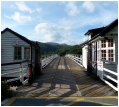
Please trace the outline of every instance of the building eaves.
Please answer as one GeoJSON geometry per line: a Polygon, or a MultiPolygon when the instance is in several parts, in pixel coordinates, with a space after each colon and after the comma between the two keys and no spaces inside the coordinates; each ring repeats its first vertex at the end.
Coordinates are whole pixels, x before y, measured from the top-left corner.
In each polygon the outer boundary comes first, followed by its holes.
{"type": "Polygon", "coordinates": [[[100,27],[102,28],[97,28],[88,30],[85,34],[86,35],[93,35],[94,36],[101,32],[102,30],[106,28],[107,27],[100,27]]]}
{"type": "Polygon", "coordinates": [[[2,34],[6,32],[7,31],[11,32],[13,34],[22,40],[26,42],[31,45],[35,45],[34,42],[21,35],[14,31],[8,28],[4,29],[1,33],[2,34]]]}
{"type": "Polygon", "coordinates": [[[100,32],[100,36],[103,36],[108,32],[114,28],[114,27],[118,25],[118,19],[115,20],[111,23],[104,29],[100,32]]]}
{"type": "MultiPolygon", "coordinates": [[[[97,35],[93,36],[91,39],[91,40],[84,42],[83,45],[87,44],[94,40],[95,39],[100,36],[100,37],[104,37],[106,33],[107,33],[111,30],[116,26],[118,25],[118,19],[115,20],[111,23],[105,27],[103,27],[101,32],[97,33],[97,35]]],[[[91,29],[93,30],[88,30],[91,31],[96,29],[91,29]]],[[[87,34],[85,33],[89,34],[89,32],[84,33],[87,34]]]]}

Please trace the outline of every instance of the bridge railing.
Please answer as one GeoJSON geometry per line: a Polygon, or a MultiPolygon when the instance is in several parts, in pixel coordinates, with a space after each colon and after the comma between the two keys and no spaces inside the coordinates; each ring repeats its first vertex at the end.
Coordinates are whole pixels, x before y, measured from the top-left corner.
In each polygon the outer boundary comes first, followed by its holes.
{"type": "Polygon", "coordinates": [[[83,66],[82,63],[82,55],[72,54],[67,54],[66,56],[70,58],[74,61],[81,66],[83,66]]]}
{"type": "MultiPolygon", "coordinates": [[[[12,76],[12,79],[7,79],[6,82],[11,82],[15,81],[20,80],[20,82],[25,83],[26,82],[27,83],[29,75],[29,65],[28,67],[29,63],[29,60],[23,60],[25,61],[13,62],[9,63],[5,63],[1,64],[1,77],[5,78],[8,77],[6,78],[11,78],[12,76]],[[24,77],[28,78],[24,80],[24,77]]],[[[54,55],[52,55],[45,57],[41,60],[41,64],[42,68],[44,68],[50,63],[57,57],[59,56],[56,54],[54,55]]],[[[33,61],[32,66],[34,66],[35,62],[34,63],[33,61]]]]}
{"type": "Polygon", "coordinates": [[[118,64],[115,63],[110,61],[104,60],[103,61],[102,65],[103,63],[102,67],[103,65],[103,73],[102,80],[107,84],[117,91],[118,91],[118,64]],[[116,71],[115,72],[115,70],[116,70],[116,71]]]}
{"type": "Polygon", "coordinates": [[[43,68],[44,68],[50,63],[57,57],[59,56],[56,54],[54,55],[47,56],[43,58],[41,63],[42,67],[43,68]]]}

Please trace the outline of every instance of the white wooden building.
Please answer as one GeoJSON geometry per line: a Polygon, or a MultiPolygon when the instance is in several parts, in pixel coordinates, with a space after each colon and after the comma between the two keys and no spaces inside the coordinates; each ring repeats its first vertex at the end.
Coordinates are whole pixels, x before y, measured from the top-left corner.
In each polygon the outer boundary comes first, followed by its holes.
{"type": "MultiPolygon", "coordinates": [[[[29,60],[29,64],[30,62],[33,66],[32,67],[32,71],[35,67],[35,63],[34,62],[39,62],[40,64],[40,47],[37,42],[32,41],[19,34],[12,30],[8,28],[4,29],[1,33],[1,61],[2,65],[4,63],[18,62],[20,61],[29,60]],[[34,65],[32,64],[34,63],[34,65]]],[[[7,70],[10,69],[12,70],[10,71],[13,71],[12,68],[15,68],[15,67],[19,69],[20,64],[16,64],[14,65],[6,66],[2,66],[1,69],[2,72],[0,73],[6,73],[11,72],[7,70]]],[[[13,75],[9,75],[6,77],[13,77],[17,75],[15,74],[13,75]]],[[[18,69],[14,69],[16,70],[18,69]]]]}
{"type": "Polygon", "coordinates": [[[83,66],[87,69],[88,73],[94,75],[95,77],[99,77],[102,80],[108,84],[116,90],[117,90],[118,84],[118,51],[118,18],[108,25],[104,27],[93,29],[88,30],[85,34],[86,35],[90,36],[89,37],[88,41],[84,42],[82,45],[82,50],[83,66]]]}

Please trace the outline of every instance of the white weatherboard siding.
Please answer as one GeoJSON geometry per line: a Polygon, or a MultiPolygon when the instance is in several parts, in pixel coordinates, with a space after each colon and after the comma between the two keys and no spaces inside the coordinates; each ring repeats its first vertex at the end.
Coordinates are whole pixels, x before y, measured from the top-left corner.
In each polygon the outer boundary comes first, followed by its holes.
{"type": "Polygon", "coordinates": [[[15,47],[14,42],[18,42],[19,45],[23,47],[30,47],[30,44],[27,43],[19,38],[13,34],[7,31],[1,35],[1,47],[2,51],[1,56],[1,62],[3,63],[14,62],[15,61],[14,58],[14,45],[15,47]]]}
{"type": "MultiPolygon", "coordinates": [[[[23,48],[26,47],[30,47],[30,44],[27,43],[16,36],[10,32],[8,31],[7,31],[2,34],[1,35],[1,63],[8,63],[17,61],[15,60],[14,59],[14,50],[15,42],[18,42],[18,45],[22,46],[22,49],[23,51],[24,49],[23,48]]],[[[20,67],[20,65],[15,65],[11,66],[5,66],[1,67],[1,68],[2,74],[3,72],[6,73],[9,71],[2,71],[3,70],[14,68],[20,67]]],[[[24,59],[23,55],[22,57],[22,61],[24,59]]],[[[12,71],[14,71],[13,69],[12,71]]]]}
{"type": "Polygon", "coordinates": [[[82,52],[83,55],[82,56],[83,65],[87,70],[87,46],[84,46],[82,49],[83,54],[82,52]]]}

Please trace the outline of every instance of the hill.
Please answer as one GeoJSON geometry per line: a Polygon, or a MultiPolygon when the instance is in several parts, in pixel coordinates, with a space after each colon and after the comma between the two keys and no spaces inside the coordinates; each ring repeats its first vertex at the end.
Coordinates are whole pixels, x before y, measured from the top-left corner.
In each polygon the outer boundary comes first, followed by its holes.
{"type": "Polygon", "coordinates": [[[55,45],[57,45],[68,46],[67,44],[62,44],[51,42],[46,42],[46,44],[55,45]]]}
{"type": "Polygon", "coordinates": [[[49,42],[51,43],[47,42],[49,43],[44,43],[38,42],[41,48],[41,52],[40,50],[41,54],[42,55],[55,54],[64,55],[69,53],[72,54],[82,54],[82,50],[80,46],[78,45],[70,46],[66,44],[61,44],[55,43],[51,42],[53,43],[49,42]]]}

